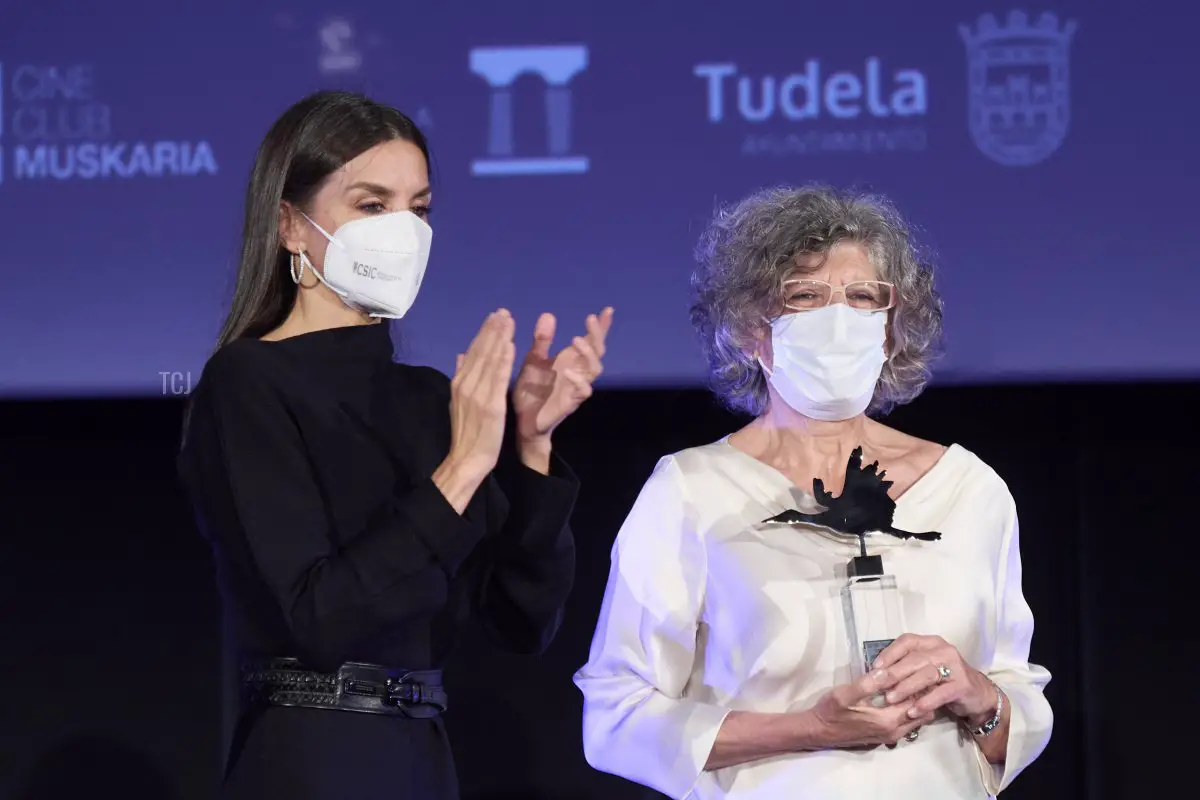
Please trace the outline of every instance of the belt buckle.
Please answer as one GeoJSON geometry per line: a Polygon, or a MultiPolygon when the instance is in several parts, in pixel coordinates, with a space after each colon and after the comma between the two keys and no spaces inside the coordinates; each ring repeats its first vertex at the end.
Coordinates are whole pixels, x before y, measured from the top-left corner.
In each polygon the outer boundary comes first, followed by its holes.
{"type": "Polygon", "coordinates": [[[381,670],[370,665],[355,663],[348,663],[339,668],[343,695],[374,699],[386,704],[387,690],[381,670]]]}
{"type": "Polygon", "coordinates": [[[386,695],[386,690],[377,683],[366,680],[354,678],[346,678],[343,683],[343,693],[363,697],[384,698],[386,695]]]}
{"type": "Polygon", "coordinates": [[[388,678],[385,691],[385,703],[395,706],[419,705],[424,701],[422,684],[413,679],[409,673],[399,678],[388,678]]]}

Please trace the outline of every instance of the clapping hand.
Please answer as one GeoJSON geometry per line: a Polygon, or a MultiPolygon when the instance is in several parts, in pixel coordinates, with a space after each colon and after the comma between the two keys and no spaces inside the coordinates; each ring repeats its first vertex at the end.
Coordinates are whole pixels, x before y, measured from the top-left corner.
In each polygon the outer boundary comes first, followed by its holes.
{"type": "Polygon", "coordinates": [[[465,354],[457,355],[455,373],[450,383],[450,417],[451,439],[448,455],[435,471],[431,479],[452,506],[461,514],[479,486],[497,463],[503,439],[506,420],[507,396],[515,359],[514,323],[508,311],[501,308],[487,318],[465,354]]]}
{"type": "Polygon", "coordinates": [[[602,360],[605,353],[605,340],[612,323],[613,310],[610,306],[597,315],[589,315],[586,320],[586,335],[574,337],[571,344],[552,357],[550,351],[556,331],[556,318],[550,314],[542,314],[535,326],[533,345],[526,356],[517,379],[513,394],[513,406],[516,417],[518,446],[524,451],[542,454],[548,459],[550,434],[592,394],[592,385],[603,369],[602,360]]]}
{"type": "Polygon", "coordinates": [[[497,463],[504,432],[507,392],[511,379],[514,361],[514,321],[507,309],[501,309],[488,316],[466,353],[457,356],[455,373],[451,381],[451,436],[450,460],[467,468],[473,477],[481,480],[497,463]]]}

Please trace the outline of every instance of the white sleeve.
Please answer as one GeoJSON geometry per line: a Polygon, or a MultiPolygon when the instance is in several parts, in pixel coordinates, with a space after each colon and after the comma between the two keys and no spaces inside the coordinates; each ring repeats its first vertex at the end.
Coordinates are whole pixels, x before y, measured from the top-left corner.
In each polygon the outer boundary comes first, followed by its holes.
{"type": "Polygon", "coordinates": [[[977,751],[985,787],[990,794],[996,795],[1008,787],[1017,776],[1042,753],[1050,739],[1053,725],[1053,711],[1043,692],[1051,677],[1047,669],[1028,662],[1034,623],[1032,612],[1022,593],[1022,565],[1019,546],[1019,527],[1015,505],[1012,504],[998,580],[996,641],[992,663],[982,670],[1004,691],[1011,711],[1005,763],[997,765],[988,763],[981,752],[977,751]]]}
{"type": "Polygon", "coordinates": [[[689,796],[701,775],[728,709],[687,698],[687,686],[694,666],[696,639],[707,574],[705,547],[688,516],[682,474],[673,456],[660,459],[618,534],[612,553],[610,575],[588,661],[577,673],[574,680],[584,696],[583,735],[585,757],[592,767],[652,788],[676,800],[689,796]]]}

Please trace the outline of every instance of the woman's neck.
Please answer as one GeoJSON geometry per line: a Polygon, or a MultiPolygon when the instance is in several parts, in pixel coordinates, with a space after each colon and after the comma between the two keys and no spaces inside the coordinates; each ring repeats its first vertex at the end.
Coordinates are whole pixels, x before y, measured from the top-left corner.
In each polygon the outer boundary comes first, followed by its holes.
{"type": "Polygon", "coordinates": [[[378,324],[381,320],[349,307],[323,285],[311,287],[301,287],[290,312],[281,325],[261,338],[268,340],[277,340],[322,330],[360,325],[378,324]]]}
{"type": "Polygon", "coordinates": [[[825,421],[807,417],[793,410],[777,398],[773,398],[770,409],[740,432],[738,444],[754,456],[786,473],[795,472],[833,477],[842,475],[852,451],[870,437],[875,424],[863,414],[841,421],[825,421]]]}

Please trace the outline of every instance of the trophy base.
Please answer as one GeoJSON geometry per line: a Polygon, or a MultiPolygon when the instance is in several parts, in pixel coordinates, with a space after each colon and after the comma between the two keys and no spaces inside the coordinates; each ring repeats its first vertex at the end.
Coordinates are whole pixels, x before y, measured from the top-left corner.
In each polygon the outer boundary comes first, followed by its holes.
{"type": "MultiPolygon", "coordinates": [[[[862,554],[851,559],[847,565],[847,581],[841,592],[847,628],[851,671],[854,679],[858,680],[873,671],[876,658],[904,632],[902,605],[895,577],[884,572],[882,555],[866,555],[865,546],[862,554]]],[[[875,708],[886,706],[884,694],[880,692],[873,695],[868,702],[875,708]]]]}
{"type": "MultiPolygon", "coordinates": [[[[855,572],[841,591],[847,625],[852,676],[855,681],[872,672],[874,660],[904,631],[900,600],[894,576],[877,572],[877,564],[863,558],[864,563],[853,564],[850,571],[855,572]]],[[[868,699],[873,707],[882,707],[887,704],[881,692],[868,699]]]]}

